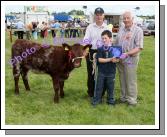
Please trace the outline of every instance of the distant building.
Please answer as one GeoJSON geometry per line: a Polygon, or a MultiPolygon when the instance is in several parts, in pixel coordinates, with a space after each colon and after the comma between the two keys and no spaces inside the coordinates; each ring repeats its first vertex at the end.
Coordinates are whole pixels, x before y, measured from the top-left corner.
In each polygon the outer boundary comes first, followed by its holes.
{"type": "MultiPolygon", "coordinates": [[[[115,25],[119,26],[120,22],[120,19],[121,13],[105,13],[104,16],[105,14],[105,19],[104,20],[107,25],[112,24],[113,26],[117,26],[115,25]]],[[[92,13],[90,13],[90,19],[91,23],[94,22],[94,14],[92,13]]]]}
{"type": "Polygon", "coordinates": [[[112,26],[118,25],[119,27],[119,24],[121,13],[105,13],[105,20],[107,20],[107,25],[110,24],[114,25],[112,26]]]}
{"type": "Polygon", "coordinates": [[[42,23],[44,20],[44,22],[48,22],[49,18],[47,7],[48,6],[24,6],[24,12],[20,12],[16,13],[14,12],[10,14],[16,17],[16,20],[21,20],[21,21],[25,23],[23,24],[28,24],[32,22],[37,22],[42,23]]]}

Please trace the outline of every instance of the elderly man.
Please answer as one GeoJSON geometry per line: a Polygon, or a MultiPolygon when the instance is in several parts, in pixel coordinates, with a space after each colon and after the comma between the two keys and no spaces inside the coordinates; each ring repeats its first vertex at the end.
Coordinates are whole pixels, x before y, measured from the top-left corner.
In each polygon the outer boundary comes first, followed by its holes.
{"type": "Polygon", "coordinates": [[[93,54],[97,52],[97,48],[99,43],[100,40],[101,42],[101,34],[104,30],[108,30],[108,28],[106,24],[104,22],[104,10],[101,8],[99,7],[95,9],[94,15],[95,19],[95,23],[90,24],[88,27],[87,27],[85,36],[83,42],[84,40],[84,44],[90,44],[92,45],[92,49],[91,47],[90,52],[86,59],[87,65],[88,80],[87,81],[88,91],[87,91],[89,96],[92,97],[94,96],[94,87],[95,83],[94,79],[94,75],[92,74],[93,68],[92,66],[93,54]]]}
{"type": "Polygon", "coordinates": [[[117,64],[118,69],[119,73],[121,89],[121,93],[120,100],[122,102],[127,102],[128,104],[133,106],[137,104],[137,92],[138,94],[137,87],[137,70],[139,59],[139,54],[140,52],[143,48],[143,33],[142,29],[137,26],[133,23],[134,18],[133,14],[129,11],[127,11],[123,13],[123,22],[124,24],[120,29],[117,36],[117,43],[121,45],[122,45],[123,53],[121,57],[122,59],[122,61],[117,64]]]}

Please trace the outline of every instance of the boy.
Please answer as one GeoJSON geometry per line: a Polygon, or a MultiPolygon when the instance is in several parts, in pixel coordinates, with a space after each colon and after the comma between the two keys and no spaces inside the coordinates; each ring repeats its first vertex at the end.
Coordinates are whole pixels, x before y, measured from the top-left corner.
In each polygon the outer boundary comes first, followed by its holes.
{"type": "Polygon", "coordinates": [[[114,95],[114,85],[116,69],[116,62],[120,61],[117,59],[113,53],[113,47],[115,46],[112,46],[112,33],[108,30],[104,30],[101,35],[102,37],[103,45],[99,48],[98,49],[97,54],[97,58],[98,74],[95,85],[95,90],[93,99],[92,104],[95,105],[96,105],[102,102],[102,96],[103,88],[106,88],[107,90],[107,102],[109,105],[113,105],[115,104],[114,95]],[[107,87],[104,87],[105,86],[107,87]]]}

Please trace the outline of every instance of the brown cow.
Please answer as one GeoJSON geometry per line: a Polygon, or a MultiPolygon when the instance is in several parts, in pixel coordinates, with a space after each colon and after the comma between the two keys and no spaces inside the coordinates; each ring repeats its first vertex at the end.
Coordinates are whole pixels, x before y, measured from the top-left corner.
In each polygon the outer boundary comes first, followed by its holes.
{"type": "Polygon", "coordinates": [[[36,43],[26,40],[16,40],[12,47],[12,57],[13,73],[15,84],[15,94],[19,94],[19,89],[18,85],[19,79],[20,74],[21,74],[26,90],[30,90],[30,88],[28,82],[27,74],[30,69],[34,70],[38,72],[43,72],[48,74],[52,77],[54,90],[55,91],[54,102],[57,103],[59,102],[59,95],[58,93],[60,89],[60,97],[64,97],[64,93],[63,89],[64,85],[64,80],[66,80],[69,76],[69,74],[73,69],[81,66],[81,61],[84,56],[83,55],[84,51],[88,51],[86,50],[90,48],[90,45],[82,46],[79,44],[75,44],[72,46],[67,45],[69,44],[61,44],[64,45],[59,47],[57,46],[44,46],[38,43],[36,43]]]}

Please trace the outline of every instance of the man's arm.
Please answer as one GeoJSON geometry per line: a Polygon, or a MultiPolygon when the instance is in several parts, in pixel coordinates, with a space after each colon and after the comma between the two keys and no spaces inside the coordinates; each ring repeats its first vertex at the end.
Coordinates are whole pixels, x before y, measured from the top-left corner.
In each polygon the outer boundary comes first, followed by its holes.
{"type": "Polygon", "coordinates": [[[113,58],[106,58],[108,59],[102,58],[98,58],[98,61],[101,63],[106,63],[111,62],[115,63],[119,62],[119,59],[113,58]]]}
{"type": "Polygon", "coordinates": [[[101,63],[105,63],[113,61],[112,60],[112,58],[106,58],[108,59],[102,58],[98,58],[98,61],[101,63]]]}
{"type": "Polygon", "coordinates": [[[143,31],[141,28],[136,35],[135,40],[136,47],[133,49],[123,54],[127,54],[127,56],[134,56],[138,53],[143,49],[143,31]]]}
{"type": "Polygon", "coordinates": [[[134,56],[142,50],[142,48],[137,47],[133,49],[128,52],[127,52],[123,54],[127,54],[129,56],[134,56]]]}
{"type": "Polygon", "coordinates": [[[91,44],[91,35],[90,26],[88,26],[86,30],[85,37],[84,35],[83,41],[83,45],[91,44]]]}

